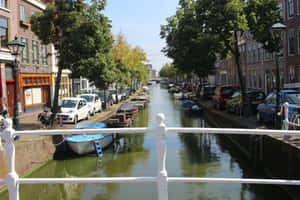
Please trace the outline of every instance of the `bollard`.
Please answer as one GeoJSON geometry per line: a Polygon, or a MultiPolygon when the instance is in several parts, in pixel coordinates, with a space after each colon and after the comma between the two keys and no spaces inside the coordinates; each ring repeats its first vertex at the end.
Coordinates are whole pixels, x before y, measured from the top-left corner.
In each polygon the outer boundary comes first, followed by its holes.
{"type": "Polygon", "coordinates": [[[5,129],[3,130],[1,134],[5,142],[5,151],[8,162],[8,174],[5,180],[8,189],[9,195],[9,199],[12,200],[19,200],[19,184],[17,183],[19,178],[15,170],[15,148],[13,143],[15,134],[15,130],[12,128],[13,124],[11,119],[7,118],[8,119],[4,119],[4,125],[5,129]]]}
{"type": "Polygon", "coordinates": [[[158,174],[157,178],[158,194],[158,200],[168,200],[168,177],[166,169],[166,152],[167,150],[165,138],[166,136],[166,128],[164,122],[165,118],[164,114],[160,113],[157,116],[157,118],[158,126],[156,130],[156,136],[157,140],[156,147],[158,158],[158,174]]]}

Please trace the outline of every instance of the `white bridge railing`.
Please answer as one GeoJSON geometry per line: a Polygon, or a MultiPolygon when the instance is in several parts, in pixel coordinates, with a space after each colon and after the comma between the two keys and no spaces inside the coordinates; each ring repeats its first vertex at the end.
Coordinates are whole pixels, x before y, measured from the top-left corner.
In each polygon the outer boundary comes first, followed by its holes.
{"type": "MultiPolygon", "coordinates": [[[[278,114],[284,113],[283,123],[282,129],[285,130],[293,129],[294,130],[300,130],[300,106],[298,105],[290,104],[286,102],[287,103],[284,103],[281,109],[281,113],[278,114]]],[[[285,139],[289,138],[287,137],[289,136],[285,136],[285,139]]]]}
{"type": "Polygon", "coordinates": [[[6,156],[8,160],[8,166],[9,170],[5,179],[0,180],[0,184],[6,184],[8,189],[10,200],[19,200],[19,184],[43,184],[66,183],[126,183],[149,182],[157,182],[158,198],[160,200],[168,200],[168,182],[188,182],[223,183],[238,183],[261,184],[294,185],[300,185],[300,180],[268,179],[254,179],[232,178],[217,178],[201,177],[197,178],[185,177],[168,177],[166,167],[166,154],[167,148],[165,139],[166,133],[173,133],[224,134],[236,134],[245,135],[249,134],[254,135],[300,135],[300,131],[280,130],[243,129],[205,128],[170,128],[165,126],[164,122],[165,118],[161,113],[157,115],[158,126],[154,128],[125,128],[119,129],[115,128],[111,129],[88,129],[84,130],[80,129],[64,130],[46,130],[24,131],[15,131],[12,127],[12,122],[9,118],[4,120],[5,129],[0,134],[0,138],[4,139],[6,156]],[[13,142],[15,136],[30,135],[59,135],[82,134],[106,133],[120,133],[118,134],[130,133],[134,134],[141,133],[152,133],[156,134],[157,140],[156,144],[158,160],[158,172],[156,177],[118,177],[96,178],[19,178],[19,177],[15,170],[15,148],[13,142]]]}

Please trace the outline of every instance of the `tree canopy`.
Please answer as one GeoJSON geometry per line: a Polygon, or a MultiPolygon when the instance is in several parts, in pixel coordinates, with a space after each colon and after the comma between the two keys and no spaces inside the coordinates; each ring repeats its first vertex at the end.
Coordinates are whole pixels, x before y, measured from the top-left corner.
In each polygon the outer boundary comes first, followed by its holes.
{"type": "Polygon", "coordinates": [[[100,0],[84,1],[78,0],[55,0],[54,3],[48,3],[46,9],[41,12],[36,12],[31,18],[32,31],[35,33],[44,44],[48,44],[52,43],[57,51],[58,55],[58,70],[52,111],[56,115],[58,103],[58,94],[62,69],[71,69],[73,78],[82,75],[91,79],[99,86],[103,86],[97,78],[104,72],[109,71],[109,67],[113,66],[109,54],[113,41],[110,32],[111,25],[109,20],[102,12],[105,6],[106,0],[100,0]]]}

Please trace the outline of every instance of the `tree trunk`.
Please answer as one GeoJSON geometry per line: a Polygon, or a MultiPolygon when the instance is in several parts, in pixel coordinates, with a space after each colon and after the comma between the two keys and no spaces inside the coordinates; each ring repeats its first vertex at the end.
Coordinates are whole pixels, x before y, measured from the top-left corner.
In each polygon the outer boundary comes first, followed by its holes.
{"type": "Polygon", "coordinates": [[[116,84],[116,104],[120,103],[119,102],[118,95],[118,84],[116,84]]]}
{"type": "Polygon", "coordinates": [[[106,111],[107,106],[107,102],[106,89],[104,89],[104,107],[103,107],[106,111]]]}
{"type": "Polygon", "coordinates": [[[62,69],[64,69],[60,66],[59,65],[58,70],[57,77],[55,83],[55,89],[53,102],[52,113],[50,123],[51,121],[51,126],[53,126],[54,119],[58,111],[58,97],[60,85],[62,69]]]}
{"type": "Polygon", "coordinates": [[[239,80],[241,92],[241,98],[242,111],[246,110],[245,109],[246,96],[245,91],[245,85],[242,73],[241,65],[240,60],[240,54],[238,46],[238,40],[237,33],[238,32],[234,31],[234,52],[232,52],[235,58],[235,61],[237,69],[239,80]]]}

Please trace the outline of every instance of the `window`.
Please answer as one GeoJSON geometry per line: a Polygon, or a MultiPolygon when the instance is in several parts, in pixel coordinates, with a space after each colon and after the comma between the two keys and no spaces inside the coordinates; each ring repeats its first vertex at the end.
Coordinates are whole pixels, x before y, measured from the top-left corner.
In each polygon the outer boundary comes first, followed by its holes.
{"type": "MultiPolygon", "coordinates": [[[[279,2],[279,8],[280,16],[283,17],[283,7],[282,2],[279,2]]],[[[298,1],[299,1],[300,0],[298,0],[298,1]]]]}
{"type": "Polygon", "coordinates": [[[7,46],[8,40],[8,19],[3,17],[0,17],[0,30],[1,44],[1,48],[8,48],[8,44],[7,46]]]}
{"type": "Polygon", "coordinates": [[[32,56],[33,64],[38,65],[39,63],[39,45],[38,41],[32,40],[32,56]]]}
{"type": "Polygon", "coordinates": [[[253,71],[253,85],[256,89],[257,87],[257,82],[256,77],[257,79],[256,72],[257,71],[253,71]]]}
{"type": "Polygon", "coordinates": [[[21,37],[21,41],[25,44],[25,46],[22,52],[22,63],[27,64],[29,64],[29,52],[28,39],[23,37],[21,37]]]}
{"type": "Polygon", "coordinates": [[[294,48],[295,50],[294,45],[294,33],[293,31],[289,31],[288,34],[288,54],[290,55],[294,55],[295,51],[294,48]]]}
{"type": "Polygon", "coordinates": [[[24,21],[25,23],[26,21],[26,10],[24,5],[20,5],[20,20],[24,21]]]}
{"type": "Polygon", "coordinates": [[[5,8],[7,8],[7,0],[0,0],[0,7],[5,8]]]}
{"type": "Polygon", "coordinates": [[[47,50],[47,45],[42,45],[42,63],[44,66],[48,66],[48,58],[47,53],[48,55],[47,50]]]}
{"type": "Polygon", "coordinates": [[[295,81],[295,67],[293,66],[289,66],[288,78],[290,83],[294,83],[295,81]]]}
{"type": "Polygon", "coordinates": [[[258,87],[261,88],[262,88],[262,80],[260,74],[258,77],[258,87]]]}
{"type": "Polygon", "coordinates": [[[288,13],[288,17],[290,18],[294,16],[294,2],[293,1],[295,0],[288,0],[288,7],[287,5],[288,13]]]}
{"type": "Polygon", "coordinates": [[[300,0],[298,0],[297,3],[297,12],[299,16],[300,14],[300,0]]]}
{"type": "Polygon", "coordinates": [[[32,9],[31,11],[31,15],[34,15],[36,11],[32,9]]]}
{"type": "Polygon", "coordinates": [[[253,63],[257,62],[256,61],[256,47],[254,44],[252,47],[253,59],[253,63]]]}

